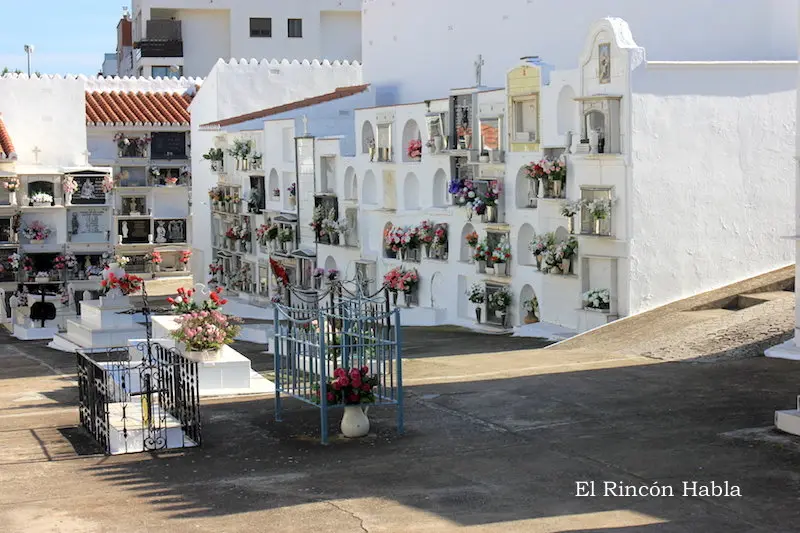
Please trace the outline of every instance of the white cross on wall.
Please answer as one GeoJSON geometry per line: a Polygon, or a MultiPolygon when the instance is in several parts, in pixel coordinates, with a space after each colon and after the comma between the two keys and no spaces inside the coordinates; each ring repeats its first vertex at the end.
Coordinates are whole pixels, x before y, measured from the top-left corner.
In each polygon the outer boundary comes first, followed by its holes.
{"type": "Polygon", "coordinates": [[[35,146],[32,151],[34,152],[35,157],[35,161],[38,165],[39,161],[39,154],[42,150],[37,146],[35,146]]]}
{"type": "Polygon", "coordinates": [[[91,154],[92,153],[87,150],[82,153],[83,154],[85,158],[85,163],[88,167],[89,164],[89,161],[91,154]]]}

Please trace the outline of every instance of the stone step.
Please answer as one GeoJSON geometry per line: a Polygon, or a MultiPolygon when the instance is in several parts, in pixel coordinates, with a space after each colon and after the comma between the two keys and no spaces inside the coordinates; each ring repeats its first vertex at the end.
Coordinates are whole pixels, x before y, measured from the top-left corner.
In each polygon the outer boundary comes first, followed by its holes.
{"type": "Polygon", "coordinates": [[[68,320],[66,338],[70,341],[84,348],[96,348],[127,347],[129,339],[136,338],[142,338],[145,334],[145,326],[136,324],[130,327],[118,327],[107,329],[99,329],[86,324],[81,321],[72,320],[68,320]]]}
{"type": "Polygon", "coordinates": [[[198,446],[184,434],[180,421],[168,413],[162,411],[158,405],[153,405],[153,419],[160,420],[156,425],[162,426],[157,429],[150,430],[144,422],[141,401],[108,404],[110,453],[114,455],[141,452],[145,450],[144,439],[152,439],[163,443],[162,449],[173,449],[198,446]]]}

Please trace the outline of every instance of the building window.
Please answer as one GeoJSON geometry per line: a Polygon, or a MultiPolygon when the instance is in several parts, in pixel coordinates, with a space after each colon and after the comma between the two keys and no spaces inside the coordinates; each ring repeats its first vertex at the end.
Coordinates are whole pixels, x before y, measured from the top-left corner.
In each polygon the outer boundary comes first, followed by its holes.
{"type": "Polygon", "coordinates": [[[288,19],[288,38],[302,38],[302,19],[288,19]]]}
{"type": "Polygon", "coordinates": [[[512,116],[513,126],[513,141],[523,143],[536,142],[538,137],[538,104],[536,95],[526,97],[513,99],[513,112],[512,116]]]}
{"type": "Polygon", "coordinates": [[[250,37],[263,37],[272,38],[272,18],[250,18],[250,37]]]}
{"type": "Polygon", "coordinates": [[[151,71],[152,77],[171,78],[180,78],[183,74],[183,66],[152,66],[151,71]]]}

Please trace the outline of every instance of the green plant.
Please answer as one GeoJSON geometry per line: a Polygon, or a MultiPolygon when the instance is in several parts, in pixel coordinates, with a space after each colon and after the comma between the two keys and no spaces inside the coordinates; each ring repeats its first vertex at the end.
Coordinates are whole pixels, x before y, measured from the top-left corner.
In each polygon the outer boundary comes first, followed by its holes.
{"type": "Polygon", "coordinates": [[[211,148],[207,153],[203,155],[203,159],[211,161],[223,161],[224,157],[224,153],[222,149],[218,148],[211,148]]]}

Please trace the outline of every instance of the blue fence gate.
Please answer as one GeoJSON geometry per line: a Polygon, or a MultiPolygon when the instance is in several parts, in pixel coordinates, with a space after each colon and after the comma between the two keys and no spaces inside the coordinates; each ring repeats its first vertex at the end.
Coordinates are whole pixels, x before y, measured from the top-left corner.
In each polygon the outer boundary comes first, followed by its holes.
{"type": "Polygon", "coordinates": [[[403,433],[402,342],[399,309],[390,309],[386,297],[343,296],[340,285],[330,289],[328,295],[321,298],[303,299],[301,295],[295,295],[290,305],[275,304],[274,317],[275,334],[274,341],[275,378],[276,385],[275,406],[276,421],[281,421],[282,396],[290,396],[320,409],[321,442],[327,445],[328,431],[328,414],[330,409],[344,407],[344,404],[330,404],[324,391],[336,368],[354,368],[369,367],[371,373],[380,379],[375,392],[375,406],[396,406],[397,432],[403,433]]]}

